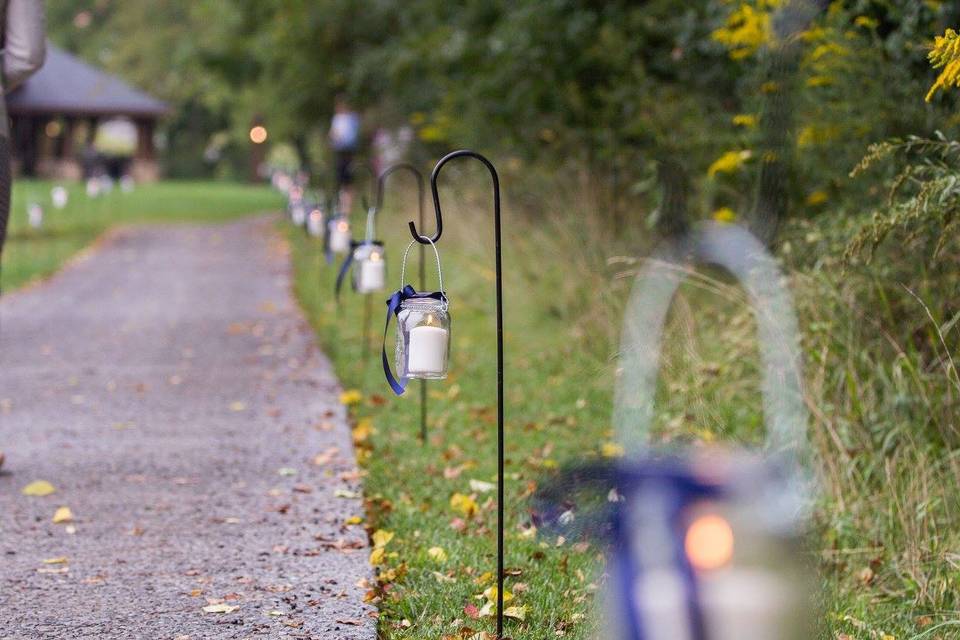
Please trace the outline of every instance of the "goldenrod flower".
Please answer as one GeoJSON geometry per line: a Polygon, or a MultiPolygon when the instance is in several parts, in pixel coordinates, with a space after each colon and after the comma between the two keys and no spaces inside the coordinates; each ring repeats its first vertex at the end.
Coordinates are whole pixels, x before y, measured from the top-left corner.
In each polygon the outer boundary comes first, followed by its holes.
{"type": "Polygon", "coordinates": [[[714,211],[712,216],[714,220],[720,223],[725,224],[733,223],[737,219],[737,215],[730,207],[722,207],[714,211]]]}
{"type": "Polygon", "coordinates": [[[714,177],[719,173],[733,173],[739,170],[752,156],[752,152],[748,150],[740,151],[728,151],[722,155],[709,166],[708,173],[708,177],[714,177]]]}
{"type": "Polygon", "coordinates": [[[731,13],[723,27],[716,30],[711,34],[713,40],[726,46],[729,50],[730,57],[735,60],[740,60],[750,57],[763,46],[772,42],[774,38],[771,21],[770,11],[780,5],[780,0],[759,0],[756,6],[748,2],[741,2],[740,6],[731,13]]]}
{"type": "Polygon", "coordinates": [[[942,69],[941,73],[925,98],[927,102],[931,101],[937,90],[960,86],[960,35],[953,29],[947,29],[944,35],[936,37],[933,48],[927,56],[934,69],[942,69]]]}

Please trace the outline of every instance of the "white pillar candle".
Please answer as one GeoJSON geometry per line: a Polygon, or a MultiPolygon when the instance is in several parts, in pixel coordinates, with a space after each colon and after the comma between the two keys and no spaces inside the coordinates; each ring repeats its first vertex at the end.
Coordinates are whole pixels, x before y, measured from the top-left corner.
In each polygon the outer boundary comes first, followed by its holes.
{"type": "Polygon", "coordinates": [[[330,250],[336,253],[344,253],[350,250],[350,240],[351,240],[349,223],[344,220],[339,220],[333,223],[330,235],[329,244],[330,250]]]}
{"type": "Polygon", "coordinates": [[[429,325],[421,325],[411,329],[407,359],[407,374],[440,375],[445,374],[448,338],[448,330],[442,327],[429,325]]]}
{"type": "Polygon", "coordinates": [[[86,193],[88,197],[94,198],[99,196],[101,189],[100,182],[95,178],[89,178],[86,183],[86,193]]]}
{"type": "Polygon", "coordinates": [[[360,266],[359,289],[361,293],[366,293],[380,290],[384,288],[385,284],[385,262],[380,258],[379,254],[372,254],[370,258],[361,261],[360,266]]]}

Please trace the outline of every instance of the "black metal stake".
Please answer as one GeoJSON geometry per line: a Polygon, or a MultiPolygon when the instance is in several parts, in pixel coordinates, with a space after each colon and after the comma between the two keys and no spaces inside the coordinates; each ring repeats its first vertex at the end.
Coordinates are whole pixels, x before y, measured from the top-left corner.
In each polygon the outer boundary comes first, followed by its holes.
{"type": "MultiPolygon", "coordinates": [[[[404,170],[409,172],[416,178],[418,194],[418,223],[421,229],[424,227],[424,209],[425,197],[423,175],[414,165],[407,163],[399,163],[390,166],[379,175],[377,186],[376,211],[380,211],[383,204],[385,185],[387,177],[398,170],[404,170]]],[[[427,380],[420,378],[420,439],[422,444],[426,444],[427,430],[427,380]]],[[[426,284],[425,255],[425,246],[420,242],[419,247],[419,287],[421,291],[425,290],[426,284]]]]}
{"type": "Polygon", "coordinates": [[[414,239],[421,244],[437,243],[442,233],[442,214],[437,183],[438,176],[443,166],[450,161],[460,157],[471,157],[483,163],[491,175],[494,194],[495,275],[497,344],[497,411],[498,415],[497,436],[498,457],[497,484],[497,614],[496,623],[498,640],[503,637],[504,531],[504,454],[503,345],[502,286],[500,192],[498,173],[492,163],[485,156],[470,150],[458,150],[448,154],[439,161],[432,172],[430,181],[435,210],[437,228],[434,236],[428,240],[418,232],[415,224],[411,221],[408,226],[414,239]]]}

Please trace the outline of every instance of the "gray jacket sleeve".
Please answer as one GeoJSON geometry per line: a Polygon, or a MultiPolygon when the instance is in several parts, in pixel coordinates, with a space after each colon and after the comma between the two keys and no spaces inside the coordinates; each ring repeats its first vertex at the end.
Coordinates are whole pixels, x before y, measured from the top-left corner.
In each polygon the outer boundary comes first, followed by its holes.
{"type": "Polygon", "coordinates": [[[3,72],[3,88],[5,92],[12,91],[43,65],[46,51],[45,30],[45,20],[43,0],[7,0],[4,40],[3,72]]]}

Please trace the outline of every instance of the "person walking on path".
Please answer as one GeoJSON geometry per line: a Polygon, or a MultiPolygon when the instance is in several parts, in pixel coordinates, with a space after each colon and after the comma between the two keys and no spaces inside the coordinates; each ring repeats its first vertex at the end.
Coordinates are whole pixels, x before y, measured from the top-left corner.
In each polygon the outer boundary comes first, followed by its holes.
{"type": "MultiPolygon", "coordinates": [[[[19,86],[42,66],[45,58],[45,22],[43,0],[0,0],[0,16],[3,22],[0,26],[0,37],[2,41],[2,80],[2,93],[6,94],[19,86]]],[[[0,98],[0,267],[2,267],[2,257],[10,211],[11,189],[11,152],[10,131],[5,99],[0,98]]],[[[0,449],[0,468],[6,458],[0,449]]]]}
{"type": "Polygon", "coordinates": [[[336,176],[336,189],[339,199],[339,207],[341,212],[349,214],[352,209],[353,199],[353,161],[359,146],[360,136],[360,116],[351,107],[345,96],[341,95],[336,98],[334,113],[329,133],[330,142],[334,152],[336,176]]]}

